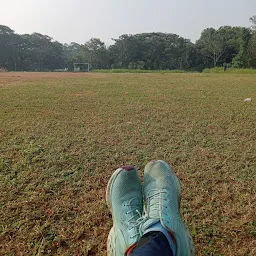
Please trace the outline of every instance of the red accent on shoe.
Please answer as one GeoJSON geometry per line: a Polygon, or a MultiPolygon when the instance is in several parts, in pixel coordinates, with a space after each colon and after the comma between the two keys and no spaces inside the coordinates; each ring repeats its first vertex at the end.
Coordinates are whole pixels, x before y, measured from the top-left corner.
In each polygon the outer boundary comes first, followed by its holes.
{"type": "Polygon", "coordinates": [[[173,233],[169,231],[168,232],[174,244],[175,243],[176,244],[175,238],[174,237],[175,233],[173,231],[173,233]]]}
{"type": "Polygon", "coordinates": [[[126,256],[130,256],[130,255],[135,248],[136,248],[137,244],[135,244],[133,245],[127,249],[126,253],[125,254],[126,256]]]}
{"type": "Polygon", "coordinates": [[[134,169],[134,166],[130,165],[126,166],[122,166],[121,168],[127,171],[130,171],[134,169]]]}

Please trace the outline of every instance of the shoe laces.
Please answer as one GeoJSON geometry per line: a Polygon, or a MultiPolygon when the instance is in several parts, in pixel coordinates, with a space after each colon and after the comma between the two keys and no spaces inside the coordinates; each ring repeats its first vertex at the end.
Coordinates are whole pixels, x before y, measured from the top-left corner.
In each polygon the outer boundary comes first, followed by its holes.
{"type": "MultiPolygon", "coordinates": [[[[148,192],[146,199],[146,208],[145,208],[143,216],[136,221],[141,225],[140,228],[142,228],[142,223],[146,223],[148,221],[155,223],[159,221],[164,220],[169,223],[170,221],[167,216],[169,215],[167,214],[168,208],[167,204],[168,205],[170,201],[168,198],[168,193],[166,190],[160,189],[153,189],[148,192]]],[[[142,235],[144,230],[140,230],[140,235],[142,235]]]]}
{"type": "Polygon", "coordinates": [[[160,218],[165,212],[168,207],[166,206],[169,202],[168,196],[168,192],[166,190],[160,189],[153,189],[148,192],[146,206],[146,215],[147,215],[151,218],[160,218]]]}
{"type": "Polygon", "coordinates": [[[134,198],[124,204],[124,206],[128,207],[131,210],[128,210],[124,213],[128,216],[129,216],[126,221],[128,222],[128,229],[130,230],[134,229],[137,231],[129,238],[131,239],[139,235],[139,230],[140,222],[138,222],[142,217],[142,215],[140,211],[139,210],[141,207],[141,203],[137,201],[139,200],[136,198],[134,198]]]}

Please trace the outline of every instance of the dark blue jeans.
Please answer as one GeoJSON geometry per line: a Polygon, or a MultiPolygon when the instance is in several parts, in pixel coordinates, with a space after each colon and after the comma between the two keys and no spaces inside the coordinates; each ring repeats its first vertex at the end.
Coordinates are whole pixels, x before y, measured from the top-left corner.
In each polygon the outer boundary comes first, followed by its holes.
{"type": "Polygon", "coordinates": [[[157,255],[166,256],[173,256],[173,253],[171,249],[168,241],[163,233],[159,232],[151,232],[142,237],[137,246],[133,251],[130,256],[159,256],[157,255]]]}

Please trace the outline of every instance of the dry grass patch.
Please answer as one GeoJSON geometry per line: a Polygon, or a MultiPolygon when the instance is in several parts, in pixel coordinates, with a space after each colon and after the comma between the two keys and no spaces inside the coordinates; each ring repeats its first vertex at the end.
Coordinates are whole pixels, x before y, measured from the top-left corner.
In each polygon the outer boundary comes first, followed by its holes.
{"type": "Polygon", "coordinates": [[[145,164],[152,159],[164,159],[174,167],[182,182],[183,191],[182,214],[193,235],[198,255],[255,255],[256,220],[255,216],[256,196],[256,131],[255,90],[256,79],[254,75],[180,74],[98,74],[8,73],[0,76],[0,217],[0,255],[105,255],[107,234],[112,224],[110,215],[104,200],[106,185],[111,173],[122,164],[135,164],[141,173],[145,164]],[[249,97],[255,100],[244,104],[243,99],[249,97]]]}

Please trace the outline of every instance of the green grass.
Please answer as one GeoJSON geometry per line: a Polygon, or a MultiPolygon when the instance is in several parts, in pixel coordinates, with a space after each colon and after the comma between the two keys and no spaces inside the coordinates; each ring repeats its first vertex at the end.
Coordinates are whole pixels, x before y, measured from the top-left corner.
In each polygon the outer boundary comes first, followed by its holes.
{"type": "Polygon", "coordinates": [[[237,74],[256,74],[256,69],[246,69],[228,68],[225,72],[223,67],[218,67],[209,69],[208,68],[203,70],[203,73],[225,73],[230,74],[228,73],[237,74]]]}
{"type": "Polygon", "coordinates": [[[151,70],[129,69],[96,69],[91,72],[100,73],[184,73],[187,71],[181,70],[151,70]]]}
{"type": "Polygon", "coordinates": [[[183,189],[182,214],[192,233],[198,255],[255,255],[256,241],[255,197],[256,191],[256,113],[255,109],[256,89],[256,79],[254,75],[184,74],[59,74],[11,74],[0,74],[0,250],[0,255],[105,255],[107,236],[112,224],[111,217],[104,200],[106,185],[113,171],[121,165],[128,164],[135,164],[142,175],[145,163],[152,159],[164,159],[172,165],[181,180],[183,189]],[[247,104],[242,100],[250,96],[255,100],[247,104]]]}

